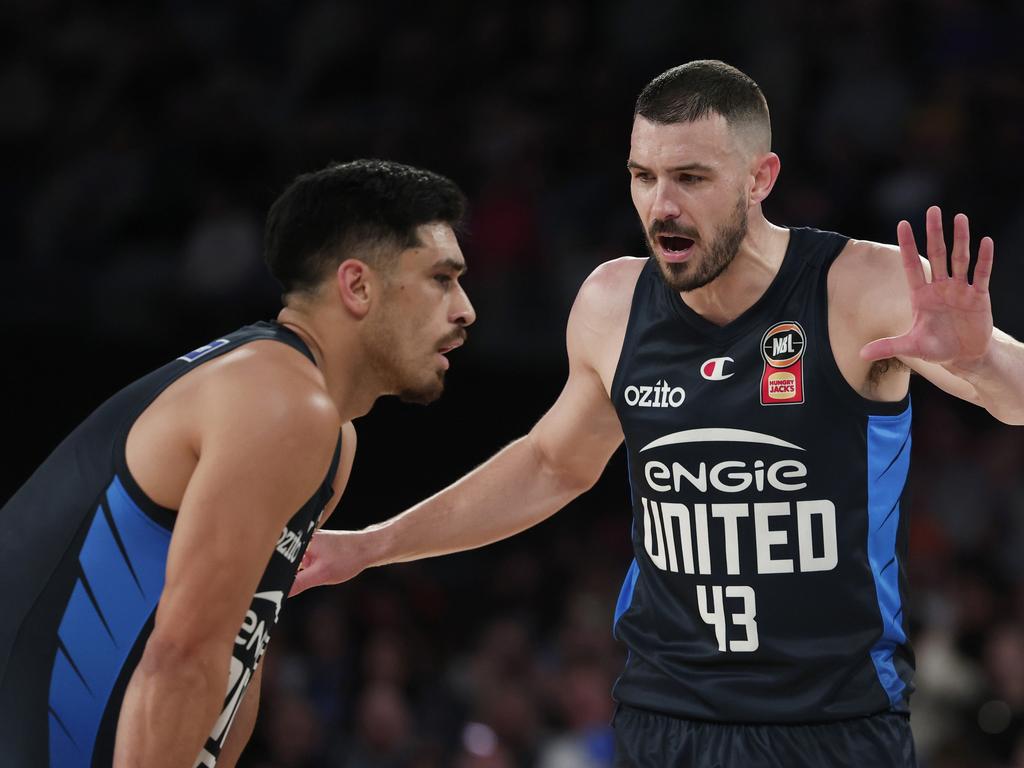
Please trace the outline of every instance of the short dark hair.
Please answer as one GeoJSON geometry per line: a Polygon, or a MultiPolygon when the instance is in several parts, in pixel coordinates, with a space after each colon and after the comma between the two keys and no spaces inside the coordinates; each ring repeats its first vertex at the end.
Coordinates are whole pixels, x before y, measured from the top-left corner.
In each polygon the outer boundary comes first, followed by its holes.
{"type": "Polygon", "coordinates": [[[416,230],[420,225],[440,222],[458,228],[465,213],[466,197],[453,181],[436,173],[391,161],[362,159],[340,164],[332,164],[321,170],[298,176],[272,205],[267,216],[264,238],[264,258],[272,274],[286,293],[313,292],[331,268],[350,256],[362,259],[374,267],[385,271],[393,265],[401,251],[420,244],[416,230]]]}
{"type": "Polygon", "coordinates": [[[697,60],[672,68],[659,75],[644,87],[637,99],[634,116],[641,116],[652,122],[666,124],[698,121],[714,113],[720,114],[733,128],[739,124],[753,125],[766,130],[770,147],[770,119],[766,100],[759,86],[748,76],[734,67],[718,60],[697,60]]]}

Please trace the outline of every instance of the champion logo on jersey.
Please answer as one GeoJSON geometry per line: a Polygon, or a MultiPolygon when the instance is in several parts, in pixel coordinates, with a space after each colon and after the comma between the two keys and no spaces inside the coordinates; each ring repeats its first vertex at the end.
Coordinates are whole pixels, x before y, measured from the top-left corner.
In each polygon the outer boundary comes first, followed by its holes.
{"type": "Polygon", "coordinates": [[[730,357],[711,358],[703,363],[700,370],[703,378],[710,381],[718,381],[727,379],[734,375],[734,371],[726,372],[726,363],[734,363],[734,359],[730,357]]]}
{"type": "Polygon", "coordinates": [[[663,380],[659,380],[654,386],[637,386],[633,385],[627,386],[624,392],[624,398],[627,405],[641,407],[664,408],[681,406],[685,398],[685,390],[680,387],[673,387],[663,380]]]}
{"type": "Polygon", "coordinates": [[[804,402],[804,392],[802,370],[802,362],[805,346],[805,333],[798,322],[788,321],[775,324],[766,331],[762,339],[761,348],[764,366],[761,382],[761,404],[765,406],[788,404],[800,404],[804,402]]]}

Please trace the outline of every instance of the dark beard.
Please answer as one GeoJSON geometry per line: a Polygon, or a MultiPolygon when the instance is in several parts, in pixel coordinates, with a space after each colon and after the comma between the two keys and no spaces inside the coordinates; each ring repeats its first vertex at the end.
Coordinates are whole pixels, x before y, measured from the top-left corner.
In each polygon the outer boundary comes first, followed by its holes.
{"type": "Polygon", "coordinates": [[[444,385],[444,377],[445,371],[442,370],[437,372],[437,380],[435,384],[414,388],[408,388],[398,391],[397,395],[401,402],[406,403],[422,405],[427,405],[439,399],[443,393],[444,385]]]}
{"type": "MultiPolygon", "coordinates": [[[[741,198],[734,209],[732,218],[719,227],[706,247],[703,261],[695,268],[691,262],[675,263],[664,263],[656,256],[652,242],[653,236],[649,233],[645,233],[644,241],[652,259],[658,264],[660,273],[666,284],[673,290],[679,292],[687,292],[703,287],[719,276],[731,263],[737,254],[739,248],[747,233],[748,228],[746,200],[741,198]]],[[[660,234],[673,234],[672,227],[651,227],[660,234]]]]}

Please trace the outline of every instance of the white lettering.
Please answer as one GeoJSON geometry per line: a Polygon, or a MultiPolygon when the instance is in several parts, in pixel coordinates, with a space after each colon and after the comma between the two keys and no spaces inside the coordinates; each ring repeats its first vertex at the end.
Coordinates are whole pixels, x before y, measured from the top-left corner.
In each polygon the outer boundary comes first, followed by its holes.
{"type": "Polygon", "coordinates": [[[790,506],[788,502],[777,502],[775,503],[754,503],[755,538],[757,555],[757,569],[759,574],[784,573],[792,573],[794,569],[792,559],[771,559],[771,547],[775,545],[785,545],[788,541],[788,536],[786,530],[771,530],[768,519],[773,516],[790,516],[790,506]]]}
{"type": "MultiPolygon", "coordinates": [[[[727,575],[741,575],[740,542],[741,535],[749,537],[756,557],[756,573],[761,574],[826,571],[838,566],[838,551],[835,507],[830,500],[796,501],[796,515],[792,502],[723,503],[686,505],[678,502],[659,502],[642,497],[644,547],[653,565],[661,571],[679,572],[680,568],[687,574],[711,575],[712,567],[709,515],[722,521],[719,534],[716,527],[716,547],[719,540],[724,554],[724,570],[727,575]],[[800,558],[786,557],[772,548],[795,546],[800,558]],[[821,552],[815,550],[815,535],[821,535],[821,552]],[[752,523],[740,522],[752,516],[752,523]]],[[[258,640],[264,643],[267,630],[256,617],[247,615],[244,626],[247,638],[235,641],[253,646],[258,640]]]]}
{"type": "Polygon", "coordinates": [[[662,408],[681,406],[685,399],[685,390],[680,387],[672,387],[667,381],[659,380],[654,386],[644,385],[639,386],[633,385],[626,387],[623,394],[626,404],[630,406],[662,408]]]}
{"type": "Polygon", "coordinates": [[[706,504],[696,504],[694,508],[698,563],[699,573],[703,575],[711,574],[709,529],[706,504]]]}
{"type": "Polygon", "coordinates": [[[779,474],[785,479],[801,478],[807,476],[807,467],[798,461],[788,460],[784,460],[775,463],[768,469],[768,482],[774,488],[784,491],[794,491],[801,490],[807,486],[806,482],[794,483],[786,483],[779,479],[779,474]],[[790,471],[784,471],[787,467],[790,471]]]}
{"type": "Polygon", "coordinates": [[[727,571],[728,575],[738,575],[740,571],[738,535],[738,519],[749,515],[748,505],[744,504],[712,504],[712,516],[722,518],[725,538],[725,547],[727,571]]]}
{"type": "Polygon", "coordinates": [[[673,572],[678,572],[678,566],[674,536],[673,519],[678,521],[680,536],[679,546],[682,552],[684,573],[693,574],[694,570],[691,529],[689,511],[685,505],[678,503],[666,502],[661,504],[664,520],[664,526],[669,557],[669,569],[673,572]]]}
{"type": "Polygon", "coordinates": [[[673,490],[678,493],[691,488],[703,493],[707,493],[709,485],[715,489],[727,493],[740,493],[752,486],[762,492],[766,487],[785,492],[793,492],[807,488],[807,482],[792,482],[807,475],[807,467],[797,460],[782,460],[768,465],[759,459],[750,464],[736,460],[727,460],[710,466],[705,462],[700,462],[695,468],[674,461],[669,469],[664,462],[651,460],[645,463],[645,472],[649,487],[658,492],[673,490]],[[670,489],[663,483],[654,484],[653,480],[668,480],[668,471],[671,476],[672,485],[670,489]]]}
{"type": "Polygon", "coordinates": [[[711,485],[718,490],[729,492],[739,492],[744,490],[750,486],[752,479],[749,473],[731,472],[726,475],[729,479],[734,480],[734,484],[730,485],[723,483],[720,478],[722,472],[728,468],[745,468],[745,463],[737,461],[724,461],[714,466],[711,471],[711,485]]]}
{"type": "Polygon", "coordinates": [[[652,489],[659,492],[667,492],[671,490],[671,486],[655,482],[656,480],[669,479],[671,475],[669,469],[664,463],[657,461],[651,461],[646,463],[645,468],[645,473],[648,485],[652,489]]]}
{"type": "Polygon", "coordinates": [[[797,501],[798,535],[801,571],[806,572],[833,570],[838,564],[838,551],[835,506],[830,500],[797,501]],[[821,521],[824,551],[820,557],[813,554],[812,519],[813,515],[819,517],[821,521]]]}
{"type": "Polygon", "coordinates": [[[643,498],[642,500],[644,511],[644,540],[645,548],[653,564],[660,570],[666,570],[666,557],[662,532],[662,524],[657,503],[643,498]],[[657,543],[657,554],[652,546],[652,518],[654,533],[657,543]]]}

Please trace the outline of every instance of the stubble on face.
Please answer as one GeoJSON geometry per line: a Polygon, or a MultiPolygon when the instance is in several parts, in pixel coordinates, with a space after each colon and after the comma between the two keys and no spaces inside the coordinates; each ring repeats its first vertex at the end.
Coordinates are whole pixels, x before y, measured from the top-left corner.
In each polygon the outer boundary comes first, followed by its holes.
{"type": "Polygon", "coordinates": [[[437,368],[432,372],[434,348],[427,352],[415,349],[414,332],[403,328],[400,322],[400,313],[386,300],[378,315],[367,329],[366,344],[367,363],[381,382],[385,392],[395,393],[402,402],[425,405],[434,402],[443,394],[445,369],[437,368]]]}
{"type": "Polygon", "coordinates": [[[671,221],[655,220],[647,231],[644,241],[650,256],[658,263],[660,273],[666,284],[675,292],[686,292],[695,290],[708,284],[718,277],[733,261],[747,233],[748,221],[746,198],[740,196],[729,218],[717,228],[711,240],[703,244],[703,257],[698,264],[690,260],[679,263],[666,263],[658,257],[653,244],[657,235],[675,235],[696,240],[697,233],[692,229],[680,226],[671,221]]]}

